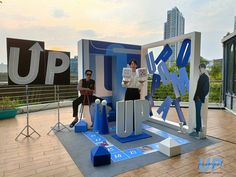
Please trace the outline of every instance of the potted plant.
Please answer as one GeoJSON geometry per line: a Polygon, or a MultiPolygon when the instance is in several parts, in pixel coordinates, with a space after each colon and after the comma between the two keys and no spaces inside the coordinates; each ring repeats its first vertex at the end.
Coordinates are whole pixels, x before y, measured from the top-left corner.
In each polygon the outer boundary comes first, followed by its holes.
{"type": "Polygon", "coordinates": [[[19,105],[19,101],[15,100],[12,100],[8,97],[3,97],[1,98],[0,99],[0,119],[13,118],[15,117],[17,113],[17,109],[15,108],[19,105]]]}

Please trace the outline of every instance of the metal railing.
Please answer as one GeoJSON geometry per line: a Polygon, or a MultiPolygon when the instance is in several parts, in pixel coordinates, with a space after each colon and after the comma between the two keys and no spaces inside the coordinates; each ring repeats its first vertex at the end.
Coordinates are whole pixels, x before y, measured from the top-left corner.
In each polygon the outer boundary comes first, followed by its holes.
{"type": "MultiPolygon", "coordinates": [[[[29,101],[30,105],[42,104],[51,103],[57,102],[56,97],[56,90],[55,86],[43,85],[29,85],[29,101]]],[[[15,85],[10,86],[5,83],[6,84],[0,84],[0,99],[3,97],[8,97],[13,100],[17,100],[21,103],[20,104],[19,106],[23,106],[27,104],[26,103],[25,98],[26,98],[25,91],[25,86],[17,85],[13,86],[15,85]]],[[[210,86],[209,103],[221,104],[222,102],[222,81],[211,81],[210,86]]],[[[73,83],[74,84],[66,85],[60,85],[59,87],[60,101],[72,100],[76,98],[78,95],[77,88],[77,84],[73,83]]],[[[162,101],[167,97],[165,96],[170,96],[171,98],[175,98],[175,97],[171,83],[170,85],[164,86],[161,85],[157,90],[156,88],[153,99],[155,101],[162,101]]],[[[185,94],[187,95],[181,97],[181,101],[184,102],[188,102],[188,94],[185,94]]],[[[148,91],[150,94],[151,81],[152,80],[148,80],[148,91]]]]}
{"type": "MultiPolygon", "coordinates": [[[[32,104],[37,104],[52,103],[57,101],[56,96],[56,88],[55,86],[43,85],[29,85],[28,89],[29,97],[29,102],[32,106],[32,104]]],[[[25,100],[26,96],[25,93],[26,89],[25,86],[17,85],[16,86],[12,85],[11,86],[4,84],[5,85],[0,85],[0,98],[5,97],[7,97],[11,99],[11,100],[15,100],[19,101],[20,105],[18,106],[23,106],[26,104],[25,100]]],[[[72,100],[78,96],[77,88],[77,84],[72,84],[70,85],[60,85],[59,87],[60,101],[68,100],[72,100]]]]}

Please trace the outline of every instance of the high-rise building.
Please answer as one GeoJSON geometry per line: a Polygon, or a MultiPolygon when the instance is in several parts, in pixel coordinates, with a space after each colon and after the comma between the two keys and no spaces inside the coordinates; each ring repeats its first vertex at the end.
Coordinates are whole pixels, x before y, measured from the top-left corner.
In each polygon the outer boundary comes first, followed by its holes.
{"type": "MultiPolygon", "coordinates": [[[[164,24],[164,39],[166,39],[170,38],[184,34],[185,22],[185,20],[182,14],[177,7],[175,7],[171,10],[168,10],[167,13],[167,20],[164,24]]],[[[174,44],[170,46],[172,48],[173,52],[172,57],[171,55],[170,61],[173,62],[177,57],[178,52],[180,47],[180,44],[174,44]]]]}
{"type": "Polygon", "coordinates": [[[234,31],[236,31],[236,17],[235,15],[234,22],[234,31]]]}

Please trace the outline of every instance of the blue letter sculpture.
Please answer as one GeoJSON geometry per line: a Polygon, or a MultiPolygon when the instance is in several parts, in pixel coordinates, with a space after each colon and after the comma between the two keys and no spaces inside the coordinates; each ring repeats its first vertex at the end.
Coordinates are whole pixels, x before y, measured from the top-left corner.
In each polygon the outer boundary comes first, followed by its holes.
{"type": "Polygon", "coordinates": [[[156,88],[157,89],[160,85],[161,78],[160,75],[156,74],[153,74],[151,86],[151,96],[155,95],[154,94],[156,88]]]}
{"type": "Polygon", "coordinates": [[[146,59],[147,67],[150,74],[154,74],[156,71],[156,66],[154,62],[154,59],[153,52],[148,53],[150,54],[146,54],[145,58],[146,56],[146,59]]]}
{"type": "Polygon", "coordinates": [[[164,85],[168,85],[169,84],[171,80],[170,79],[170,74],[166,65],[164,62],[160,62],[158,66],[158,70],[162,81],[164,85]]]}
{"type": "Polygon", "coordinates": [[[146,100],[132,100],[128,101],[121,101],[117,102],[116,107],[117,112],[116,113],[116,135],[120,137],[126,137],[130,136],[133,132],[133,129],[135,129],[134,132],[135,135],[138,135],[142,133],[142,121],[146,120],[149,116],[149,109],[150,111],[149,102],[146,100]],[[134,121],[134,128],[133,126],[133,122],[134,121]],[[134,116],[134,120],[133,120],[133,116],[134,116]]]}
{"type": "Polygon", "coordinates": [[[179,71],[179,78],[178,78],[176,73],[174,72],[173,71],[170,75],[172,81],[172,85],[176,96],[176,98],[180,97],[180,92],[181,94],[181,95],[185,95],[187,90],[188,92],[189,90],[189,82],[187,73],[185,69],[186,68],[181,68],[179,71]]]}
{"type": "Polygon", "coordinates": [[[176,111],[178,115],[180,122],[183,122],[185,126],[186,122],[185,119],[179,104],[179,97],[186,94],[186,91],[189,91],[189,82],[188,75],[185,68],[184,68],[188,63],[190,57],[191,51],[191,40],[189,39],[185,39],[182,43],[176,62],[177,66],[180,67],[179,72],[179,78],[175,72],[170,73],[167,67],[165,62],[167,61],[172,54],[172,50],[168,44],[166,44],[164,48],[159,55],[155,61],[154,60],[153,52],[150,52],[150,53],[146,55],[146,59],[148,68],[150,74],[153,74],[151,88],[151,96],[155,95],[154,94],[155,89],[159,87],[160,85],[160,81],[162,81],[163,85],[167,85],[168,84],[172,81],[173,88],[177,99],[172,102],[172,100],[168,95],[160,107],[157,111],[158,114],[161,114],[163,111],[162,118],[165,122],[169,108],[171,104],[175,105],[176,111]],[[156,69],[155,63],[157,66],[158,71],[159,75],[155,73],[156,69]]]}
{"type": "Polygon", "coordinates": [[[172,100],[168,95],[165,100],[161,105],[157,111],[158,114],[162,114],[160,113],[163,112],[162,117],[165,122],[166,118],[166,117],[169,110],[170,106],[172,102],[172,100]]]}
{"type": "Polygon", "coordinates": [[[189,39],[185,39],[182,44],[178,55],[177,62],[177,66],[181,67],[185,67],[188,63],[189,57],[190,59],[191,49],[191,40],[189,39]]]}

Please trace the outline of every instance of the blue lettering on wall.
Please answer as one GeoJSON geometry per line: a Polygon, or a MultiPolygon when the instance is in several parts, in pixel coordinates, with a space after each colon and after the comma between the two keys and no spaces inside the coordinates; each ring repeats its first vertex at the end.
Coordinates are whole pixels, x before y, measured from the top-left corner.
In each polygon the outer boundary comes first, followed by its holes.
{"type": "Polygon", "coordinates": [[[173,88],[176,96],[176,98],[180,97],[180,92],[182,96],[186,94],[186,91],[189,91],[189,82],[188,75],[185,69],[186,68],[181,68],[179,71],[179,79],[176,73],[174,72],[173,71],[170,75],[172,83],[173,88]]]}
{"type": "Polygon", "coordinates": [[[153,52],[149,52],[151,53],[145,55],[146,59],[146,60],[148,71],[150,74],[154,74],[156,71],[156,66],[154,62],[154,57],[153,52]]]}
{"type": "Polygon", "coordinates": [[[153,96],[155,91],[155,89],[157,89],[160,85],[161,78],[160,75],[157,74],[153,74],[152,78],[151,89],[151,96],[153,96]]]}
{"type": "Polygon", "coordinates": [[[185,67],[188,63],[190,57],[191,51],[191,40],[189,39],[185,39],[182,43],[176,62],[177,66],[179,66],[180,67],[179,72],[179,78],[175,72],[170,73],[165,63],[173,53],[172,50],[168,44],[166,44],[161,52],[155,61],[154,60],[153,52],[150,52],[150,53],[146,55],[146,58],[148,70],[150,74],[153,74],[151,88],[151,96],[153,96],[155,91],[160,85],[160,81],[162,80],[163,85],[167,85],[168,84],[172,81],[173,88],[176,98],[172,103],[172,100],[168,95],[160,107],[157,111],[158,115],[159,114],[163,112],[162,117],[165,122],[166,118],[170,105],[173,104],[175,106],[180,122],[183,122],[186,126],[186,122],[182,111],[179,104],[180,100],[178,99],[180,95],[184,96],[189,89],[189,82],[188,75],[186,71],[185,67]],[[156,65],[158,70],[159,74],[156,74],[156,65]]]}
{"type": "Polygon", "coordinates": [[[112,91],[112,56],[104,56],[104,85],[105,89],[110,90],[108,91],[112,91]]]}
{"type": "Polygon", "coordinates": [[[175,98],[177,99],[173,100],[172,105],[174,105],[178,116],[180,122],[183,122],[183,125],[186,125],[186,121],[184,117],[183,113],[180,107],[180,102],[179,98],[175,98]]]}
{"type": "Polygon", "coordinates": [[[178,55],[177,60],[176,62],[177,66],[181,67],[185,67],[188,63],[190,57],[191,51],[191,40],[189,39],[185,39],[182,44],[178,55]]]}
{"type": "Polygon", "coordinates": [[[163,112],[162,117],[162,118],[165,122],[167,114],[169,110],[170,106],[172,102],[172,100],[168,95],[157,111],[158,114],[162,114],[160,113],[163,112]]]}
{"type": "Polygon", "coordinates": [[[170,74],[166,65],[164,62],[160,62],[158,66],[158,70],[163,84],[166,85],[168,85],[169,84],[171,80],[170,79],[170,74]]]}
{"type": "Polygon", "coordinates": [[[160,53],[158,57],[155,61],[156,64],[158,64],[161,59],[163,62],[166,62],[172,54],[172,50],[168,44],[166,44],[164,48],[161,53],[160,53]]]}

